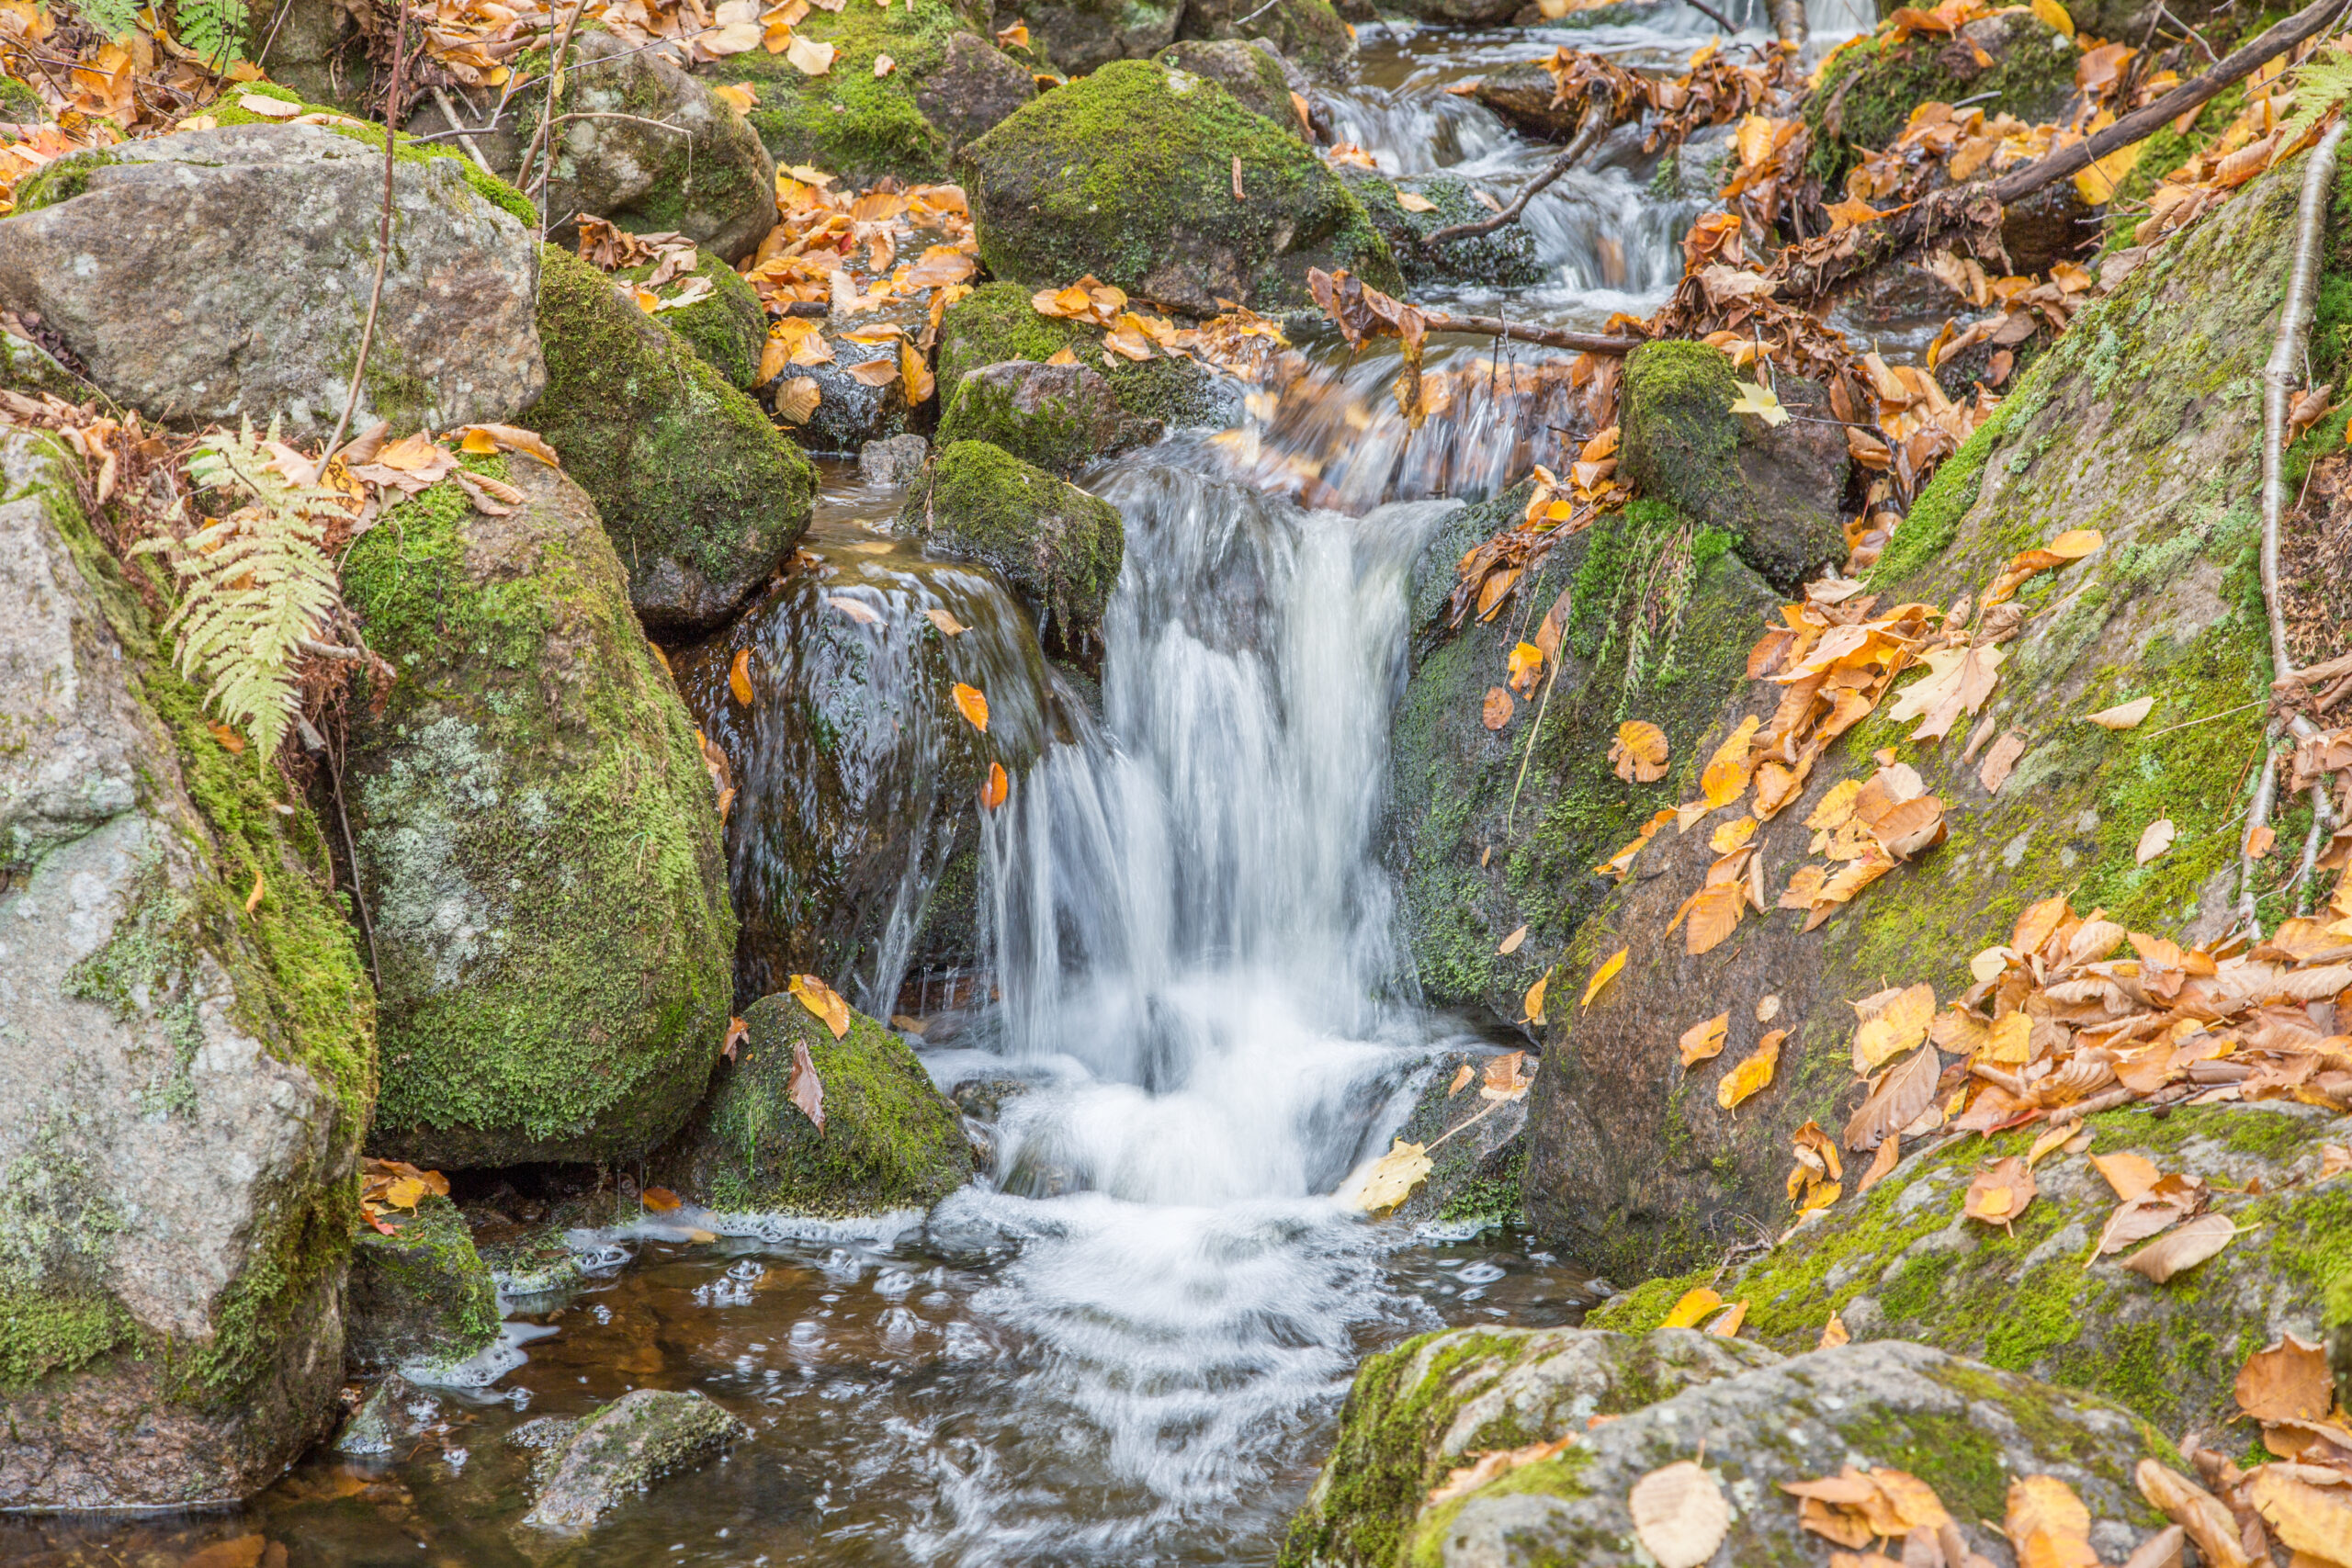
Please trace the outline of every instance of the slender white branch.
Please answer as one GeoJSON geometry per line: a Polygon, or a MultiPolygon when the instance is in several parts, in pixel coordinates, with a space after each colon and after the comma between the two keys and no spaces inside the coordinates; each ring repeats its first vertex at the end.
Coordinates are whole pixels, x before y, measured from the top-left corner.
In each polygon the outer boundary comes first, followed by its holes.
{"type": "Polygon", "coordinates": [[[2303,357],[2329,205],[2346,123],[2341,118],[2329,127],[2305,161],[2292,265],[2273,349],[2262,373],[2265,385],[2260,575],[2267,610],[2275,680],[2291,674],[2295,666],[2288,647],[2279,581],[2280,542],[2287,502],[2284,473],[2286,435],[2292,387],[2303,357]]]}

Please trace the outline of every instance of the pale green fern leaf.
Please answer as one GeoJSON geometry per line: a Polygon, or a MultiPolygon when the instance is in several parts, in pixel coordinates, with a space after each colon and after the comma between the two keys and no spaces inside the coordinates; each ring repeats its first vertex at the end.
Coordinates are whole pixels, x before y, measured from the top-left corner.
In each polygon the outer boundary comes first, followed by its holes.
{"type": "Polygon", "coordinates": [[[194,51],[217,69],[242,59],[242,44],[249,15],[244,0],[178,0],[172,9],[173,32],[182,46],[194,51]]]}
{"type": "Polygon", "coordinates": [[[2352,55],[2333,48],[2324,48],[2292,68],[2294,108],[2281,127],[2276,146],[2290,147],[2327,112],[2352,96],[2352,55]]]}
{"type": "Polygon", "coordinates": [[[110,38],[118,39],[136,29],[138,11],[141,8],[141,0],[74,0],[74,8],[85,23],[110,38]]]}

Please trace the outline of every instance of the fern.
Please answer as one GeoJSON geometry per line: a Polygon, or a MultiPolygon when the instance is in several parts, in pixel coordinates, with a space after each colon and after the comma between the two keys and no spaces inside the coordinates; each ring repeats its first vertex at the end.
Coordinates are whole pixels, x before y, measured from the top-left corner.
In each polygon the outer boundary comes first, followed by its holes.
{"type": "Polygon", "coordinates": [[[2329,111],[2352,96],[2352,56],[2335,49],[2323,49],[2291,69],[2295,108],[2280,128],[2279,147],[2292,147],[2329,111]]]}
{"type": "Polygon", "coordinates": [[[119,39],[137,28],[137,15],[141,6],[141,0],[75,0],[74,8],[85,22],[110,39],[119,39]]]}
{"type": "Polygon", "coordinates": [[[246,728],[265,759],[275,752],[300,710],[295,666],[304,639],[314,638],[340,603],[336,569],[323,547],[325,523],[320,513],[334,502],[334,492],[289,479],[272,463],[282,460],[273,423],[268,443],[255,440],[248,420],[238,435],[213,435],[199,443],[190,457],[190,474],[199,486],[241,492],[248,503],[184,539],[153,538],[133,547],[134,553],[164,552],[181,581],[181,602],[164,625],[175,637],[178,668],[189,678],[209,680],[206,699],[223,717],[246,728]]]}
{"type": "Polygon", "coordinates": [[[218,69],[243,59],[242,45],[250,13],[243,0],[178,0],[173,8],[173,28],[178,41],[218,69]]]}

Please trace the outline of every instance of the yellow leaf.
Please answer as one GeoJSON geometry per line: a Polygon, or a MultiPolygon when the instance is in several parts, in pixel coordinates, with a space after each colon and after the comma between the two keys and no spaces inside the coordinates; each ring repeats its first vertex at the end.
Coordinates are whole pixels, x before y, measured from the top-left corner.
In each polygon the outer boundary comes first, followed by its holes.
{"type": "Polygon", "coordinates": [[[1523,924],[1503,939],[1497,951],[1499,955],[1509,955],[1518,951],[1524,942],[1529,932],[1529,927],[1523,924]]]}
{"type": "Polygon", "coordinates": [[[1771,1083],[1785,1031],[1776,1030],[1765,1035],[1752,1054],[1734,1067],[1718,1087],[1717,1095],[1719,1106],[1729,1111],[1771,1083]]]}
{"type": "Polygon", "coordinates": [[[1366,1213],[1376,1213],[1393,1208],[1406,1200],[1428,1175],[1432,1165],[1424,1145],[1395,1139],[1390,1151],[1354,1171],[1334,1196],[1340,1205],[1366,1213]]]}
{"type": "Polygon", "coordinates": [[[655,1186],[644,1188],[640,1193],[641,1205],[648,1211],[658,1213],[673,1213],[683,1206],[683,1200],[673,1190],[663,1187],[655,1186]]]}
{"type": "Polygon", "coordinates": [[[2057,0],[2031,0],[2031,13],[2045,24],[2072,40],[2075,35],[2075,25],[2070,14],[2057,0]]]}
{"type": "Polygon", "coordinates": [[[796,34],[785,51],[786,60],[803,74],[813,77],[827,74],[836,54],[832,44],[819,42],[805,36],[796,34]]]}
{"type": "Polygon", "coordinates": [[[922,355],[910,342],[901,342],[899,353],[900,371],[905,383],[907,400],[910,405],[918,405],[931,399],[935,387],[935,378],[922,355]]]}
{"type": "Polygon", "coordinates": [[[778,416],[790,424],[802,424],[813,414],[820,402],[820,389],[813,378],[798,377],[785,382],[777,388],[774,397],[774,406],[778,416]]]}
{"type": "Polygon", "coordinates": [[[1747,789],[1751,772],[1747,752],[1759,724],[1758,717],[1750,715],[1732,732],[1711,757],[1702,775],[1702,789],[1709,810],[1717,809],[1738,799],[1747,789]]]}
{"type": "Polygon", "coordinates": [[[1544,1022],[1545,994],[1548,985],[1549,970],[1528,989],[1523,1001],[1523,1018],[1526,1022],[1541,1025],[1544,1022]]]}
{"type": "Polygon", "coordinates": [[[755,92],[750,85],[721,85],[711,88],[713,95],[728,104],[738,116],[747,116],[757,103],[755,92]]]}
{"type": "Polygon", "coordinates": [[[960,634],[968,629],[951,614],[944,609],[933,607],[925,610],[924,614],[944,636],[952,637],[960,634]]]}
{"type": "Polygon", "coordinates": [[[747,706],[753,701],[753,691],[749,673],[750,649],[739,650],[729,668],[729,682],[730,691],[738,704],[747,706]]]}
{"type": "Polygon", "coordinates": [[[820,977],[812,975],[795,974],[786,989],[814,1016],[823,1021],[836,1040],[842,1038],[850,1026],[850,1013],[847,1003],[820,977]]]}
{"type": "Polygon", "coordinates": [[[239,106],[247,112],[267,119],[290,119],[303,113],[301,105],[259,93],[249,93],[239,96],[239,106]]]}
{"type": "Polygon", "coordinates": [[[490,434],[479,426],[467,426],[460,443],[460,450],[466,454],[482,456],[493,455],[498,449],[497,444],[490,434]]]}
{"type": "Polygon", "coordinates": [[[1436,204],[1415,192],[1399,188],[1396,193],[1397,203],[1406,211],[1418,214],[1436,210],[1436,204]]]}
{"type": "Polygon", "coordinates": [[[2013,1012],[1995,1021],[1984,1051],[1984,1056],[1994,1064],[2020,1066],[2030,1060],[2031,1017],[2022,1012],[2013,1012]]]}
{"type": "Polygon", "coordinates": [[[257,909],[264,898],[266,888],[262,872],[257,867],[253,886],[244,902],[245,912],[250,916],[257,909]]]}
{"type": "Polygon", "coordinates": [[[1509,657],[1507,663],[1509,684],[1523,695],[1529,694],[1542,675],[1544,665],[1544,654],[1532,643],[1521,641],[1515,646],[1509,657]]]}
{"type": "Polygon", "coordinates": [[[413,1211],[428,1192],[425,1183],[417,1178],[402,1177],[393,1180],[385,1190],[382,1200],[392,1207],[413,1211]]]}
{"type": "Polygon", "coordinates": [[[1744,816],[1736,820],[1719,826],[1710,836],[1710,846],[1718,856],[1730,854],[1752,841],[1759,825],[1752,816],[1744,816]]]}
{"type": "Polygon", "coordinates": [[[978,730],[983,733],[987,731],[989,720],[988,700],[980,691],[967,684],[957,682],[952,688],[953,699],[959,712],[978,730]]]}
{"type": "Polygon", "coordinates": [[[2067,560],[2078,559],[2098,549],[2103,545],[2103,536],[2100,531],[2094,529],[2067,530],[2051,540],[2043,548],[2067,560]]]}
{"type": "Polygon", "coordinates": [[[243,737],[232,728],[223,723],[214,722],[209,725],[210,730],[219,744],[232,754],[243,754],[246,744],[243,737]]]}
{"type": "Polygon", "coordinates": [[[847,373],[861,384],[873,389],[884,386],[900,378],[900,365],[890,357],[847,366],[847,373]]]}
{"type": "Polygon", "coordinates": [[[2110,1155],[2092,1155],[2089,1161],[2108,1182],[2120,1200],[2128,1201],[2153,1189],[2162,1178],[2162,1173],[2154,1162],[2142,1156],[2128,1151],[2110,1155]]]}
{"type": "Polygon", "coordinates": [[[1007,49],[1027,49],[1030,45],[1030,36],[1024,18],[996,32],[995,37],[1000,47],[1007,49]]]}
{"type": "Polygon", "coordinates": [[[1588,983],[1580,1005],[1589,1006],[1596,996],[1624,967],[1630,949],[1622,947],[1617,953],[1599,966],[1593,973],[1588,983]]]}
{"type": "Polygon", "coordinates": [[[791,345],[779,337],[772,335],[763,341],[761,358],[755,373],[755,386],[763,386],[783,373],[790,362],[791,345]]]}
{"type": "Polygon", "coordinates": [[[1724,1303],[1716,1291],[1704,1287],[1697,1287],[1686,1292],[1668,1312],[1661,1322],[1660,1327],[1692,1327],[1724,1303]]]}
{"type": "Polygon", "coordinates": [[[1791,416],[1770,390],[1758,384],[1736,380],[1736,398],[1729,406],[1729,412],[1735,414],[1744,413],[1758,416],[1769,426],[1777,426],[1789,421],[1791,416]]]}
{"type": "Polygon", "coordinates": [[[1711,1058],[1720,1054],[1726,1040],[1729,1015],[1726,1011],[1691,1027],[1679,1037],[1679,1045],[1682,1064],[1686,1069],[1700,1061],[1711,1058]]]}
{"type": "Polygon", "coordinates": [[[2150,694],[2086,716],[2086,721],[2111,730],[2128,730],[2135,728],[2145,719],[2152,709],[2154,698],[2150,694]]]}
{"type": "Polygon", "coordinates": [[[1713,1556],[1724,1540],[1731,1519],[1730,1506],[1715,1478],[1697,1462],[1685,1460],[1666,1466],[1643,1476],[1630,1490],[1626,1505],[1639,1541],[1660,1568],[1697,1568],[1713,1556]]]}
{"type": "Polygon", "coordinates": [[[1829,1348],[1849,1343],[1851,1337],[1839,1314],[1833,1310],[1821,1334],[1816,1348],[1829,1348]]]}
{"type": "Polygon", "coordinates": [[[1748,1302],[1745,1299],[1734,1303],[1719,1316],[1707,1325],[1706,1332],[1712,1336],[1728,1338],[1736,1338],[1747,1313],[1748,1302]]]}
{"type": "Polygon", "coordinates": [[[1621,723],[1608,754],[1617,778],[1630,782],[1650,783],[1664,777],[1670,753],[1667,736],[1657,725],[1638,720],[1621,723]]]}

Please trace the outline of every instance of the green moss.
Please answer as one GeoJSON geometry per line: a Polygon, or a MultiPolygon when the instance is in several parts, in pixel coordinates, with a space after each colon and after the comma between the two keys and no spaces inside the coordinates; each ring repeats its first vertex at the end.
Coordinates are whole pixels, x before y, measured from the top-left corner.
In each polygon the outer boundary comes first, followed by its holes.
{"type": "Polygon", "coordinates": [[[2013,415],[2014,395],[1973,432],[1954,454],[1939,466],[1925,491],[1920,492],[1867,576],[1873,587],[1894,583],[1915,575],[1951,542],[1961,520],[1976,502],[1985,466],[2013,415]]]}
{"type": "Polygon", "coordinates": [[[0,1283],[0,1392],[25,1387],[53,1375],[69,1374],[136,1340],[137,1327],[119,1303],[103,1293],[68,1294],[51,1289],[18,1290],[0,1283]]]}
{"type": "Polygon", "coordinates": [[[348,1349],[355,1359],[383,1365],[432,1361],[448,1365],[477,1353],[498,1338],[501,1320],[495,1288],[463,1219],[447,1197],[427,1194],[411,1213],[388,1215],[393,1235],[368,1225],[359,1230],[346,1305],[348,1349]]]}
{"type": "Polygon", "coordinates": [[[1388,243],[1406,286],[1442,281],[1464,281],[1488,287],[1523,287],[1540,281],[1544,275],[1532,233],[1516,223],[1490,234],[1450,242],[1433,254],[1421,242],[1442,228],[1480,220],[1489,212],[1474,198],[1468,183],[1449,174],[1409,176],[1393,183],[1374,171],[1350,166],[1338,171],[1341,179],[1363,204],[1368,219],[1388,243]],[[1409,211],[1398,201],[1399,191],[1408,191],[1431,204],[1430,211],[1409,211]]]}
{"type": "Polygon", "coordinates": [[[1030,604],[1044,631],[1049,619],[1068,636],[1088,637],[1099,625],[1118,575],[1124,550],[1124,528],[1116,508],[985,442],[960,439],[945,446],[908,491],[901,524],[939,547],[991,567],[1030,604]]]}
{"type": "Polygon", "coordinates": [[[1303,305],[1307,267],[1348,267],[1377,288],[1402,288],[1395,260],[1357,200],[1310,150],[1279,128],[1247,110],[1216,83],[1146,62],[1120,61],[1023,107],[956,156],[956,175],[972,198],[981,261],[999,278],[1037,285],[1065,284],[1087,272],[1134,293],[1203,310],[1211,301],[1194,296],[1210,281],[1259,310],[1303,305]],[[1236,160],[1245,199],[1233,197],[1236,160]]]}
{"type": "Polygon", "coordinates": [[[983,442],[1046,470],[1062,474],[1075,473],[1102,451],[1102,422],[1087,413],[1073,399],[1043,400],[1032,411],[1016,406],[1013,388],[968,377],[958,381],[954,400],[947,404],[934,438],[942,447],[967,441],[983,442]]]}
{"type": "Polygon", "coordinates": [[[1444,1562],[1443,1548],[1447,1533],[1472,1499],[1532,1495],[1565,1497],[1583,1496],[1589,1490],[1581,1478],[1593,1461],[1589,1450],[1573,1447],[1544,1460],[1516,1467],[1472,1493],[1451,1500],[1414,1520],[1410,1541],[1403,1559],[1414,1568],[1440,1568],[1444,1562]]]}
{"type": "Polygon", "coordinates": [[[795,27],[796,34],[835,47],[834,63],[822,77],[806,77],[779,56],[757,50],[729,57],[718,67],[713,79],[751,85],[759,100],[748,118],[779,167],[804,164],[861,182],[889,175],[912,182],[944,177],[950,149],[948,135],[927,118],[916,100],[916,87],[944,63],[949,39],[973,29],[943,0],[906,0],[885,10],[867,5],[848,5],[836,11],[812,10],[795,27]],[[876,57],[888,53],[896,63],[891,73],[877,79],[872,71],[876,57]]]}
{"type": "Polygon", "coordinates": [[[0,75],[0,118],[21,124],[38,124],[52,118],[40,94],[27,83],[13,76],[0,75]]]}
{"type": "MultiPolygon", "coordinates": [[[[684,341],[730,386],[747,392],[758,385],[757,372],[767,335],[767,319],[763,306],[749,283],[716,254],[700,253],[694,273],[673,280],[658,292],[664,298],[674,298],[691,277],[708,280],[712,293],[693,304],[659,312],[660,321],[684,341]]],[[[654,263],[621,269],[616,276],[639,284],[654,271],[654,263]]]]}
{"type": "Polygon", "coordinates": [[[15,188],[13,210],[18,214],[28,213],[71,199],[86,190],[90,176],[96,169],[122,162],[118,154],[103,150],[89,150],[55,160],[35,171],[15,188]]]}
{"type": "Polygon", "coordinates": [[[1719,1270],[1704,1269],[1679,1275],[1655,1278],[1615,1294],[1586,1314],[1585,1327],[1644,1335],[1658,1327],[1676,1303],[1691,1290],[1714,1283],[1719,1270]]]}
{"type": "Polygon", "coordinates": [[[1931,101],[1950,103],[1984,95],[1985,114],[2008,111],[2030,124],[2048,120],[2061,109],[2073,91],[2075,46],[2039,19],[2018,17],[2009,24],[2018,31],[1991,52],[1989,65],[1955,71],[1951,39],[1923,37],[1891,45],[1883,34],[1843,50],[1831,60],[1802,111],[1815,141],[1807,169],[1826,185],[1837,186],[1861,150],[1889,148],[1905,129],[1916,106],[1931,101]],[[1838,117],[1835,133],[1826,129],[1832,112],[1838,117]]]}
{"type": "Polygon", "coordinates": [[[1157,420],[1168,427],[1227,423],[1227,403],[1217,392],[1210,372],[1191,359],[1162,355],[1143,362],[1102,363],[1098,332],[1037,313],[1030,301],[1034,289],[1010,283],[989,283],[948,308],[943,317],[937,356],[937,376],[942,408],[951,408],[965,375],[984,365],[1019,359],[1042,362],[1067,347],[1106,378],[1122,410],[1139,418],[1157,420]]]}

